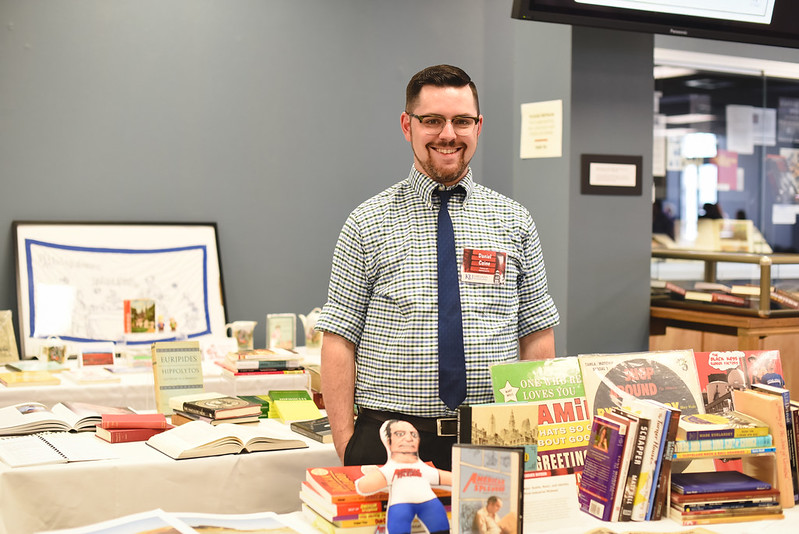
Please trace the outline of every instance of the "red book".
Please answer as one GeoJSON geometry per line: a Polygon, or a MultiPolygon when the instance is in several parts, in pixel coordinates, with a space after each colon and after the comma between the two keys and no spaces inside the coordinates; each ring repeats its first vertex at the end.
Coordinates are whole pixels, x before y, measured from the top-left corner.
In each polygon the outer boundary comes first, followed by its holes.
{"type": "Polygon", "coordinates": [[[166,428],[114,428],[110,429],[99,426],[96,427],[96,436],[111,443],[116,443],[142,441],[146,441],[151,437],[168,429],[173,427],[169,424],[166,428]]]}
{"type": "Polygon", "coordinates": [[[102,414],[102,421],[100,427],[104,429],[165,429],[170,427],[164,414],[157,413],[155,414],[102,414]]]}

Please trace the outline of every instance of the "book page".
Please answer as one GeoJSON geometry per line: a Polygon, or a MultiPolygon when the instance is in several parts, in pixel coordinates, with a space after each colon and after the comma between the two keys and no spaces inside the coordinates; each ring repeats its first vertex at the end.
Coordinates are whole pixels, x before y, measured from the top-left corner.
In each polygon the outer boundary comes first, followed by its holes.
{"type": "Polygon", "coordinates": [[[10,406],[0,409],[0,435],[9,435],[28,434],[40,431],[67,430],[71,427],[66,422],[48,410],[46,406],[40,403],[31,402],[10,406]]]}
{"type": "Polygon", "coordinates": [[[98,439],[91,433],[78,434],[64,432],[58,433],[39,434],[40,439],[47,443],[59,452],[70,462],[83,461],[87,461],[118,458],[118,456],[113,450],[112,446],[108,443],[98,439]]]}
{"type": "Polygon", "coordinates": [[[55,449],[36,435],[29,435],[0,439],[0,459],[11,467],[18,467],[59,463],[66,463],[67,459],[55,449]]]}

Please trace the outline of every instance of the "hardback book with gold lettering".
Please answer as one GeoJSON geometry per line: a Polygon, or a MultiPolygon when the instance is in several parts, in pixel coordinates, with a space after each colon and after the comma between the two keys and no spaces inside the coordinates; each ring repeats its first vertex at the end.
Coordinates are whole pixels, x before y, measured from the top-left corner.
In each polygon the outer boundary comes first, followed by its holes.
{"type": "Polygon", "coordinates": [[[168,401],[171,397],[203,392],[202,354],[198,341],[165,341],[152,343],[151,351],[157,412],[167,415],[173,413],[168,401]]]}

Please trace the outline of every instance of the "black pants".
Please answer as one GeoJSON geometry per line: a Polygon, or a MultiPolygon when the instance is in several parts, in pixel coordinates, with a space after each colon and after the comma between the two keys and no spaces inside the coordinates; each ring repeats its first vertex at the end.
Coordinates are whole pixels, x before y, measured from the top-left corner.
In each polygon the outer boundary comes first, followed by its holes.
{"type": "MultiPolygon", "coordinates": [[[[387,461],[387,453],[379,434],[382,421],[361,414],[356,420],[353,435],[346,447],[344,458],[344,465],[367,465],[371,464],[382,465],[387,461]]],[[[419,456],[422,461],[432,461],[437,468],[451,472],[451,449],[456,440],[456,436],[438,436],[435,432],[430,432],[417,428],[420,436],[419,456]]],[[[391,414],[398,419],[404,419],[401,414],[391,414]]]]}

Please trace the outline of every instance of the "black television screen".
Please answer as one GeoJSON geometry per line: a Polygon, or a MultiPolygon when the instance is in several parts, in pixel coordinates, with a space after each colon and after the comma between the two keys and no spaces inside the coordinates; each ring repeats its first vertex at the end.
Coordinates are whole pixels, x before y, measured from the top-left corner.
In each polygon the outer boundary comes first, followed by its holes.
{"type": "Polygon", "coordinates": [[[513,0],[512,18],[585,26],[729,41],[799,48],[799,0],[513,0]]]}

